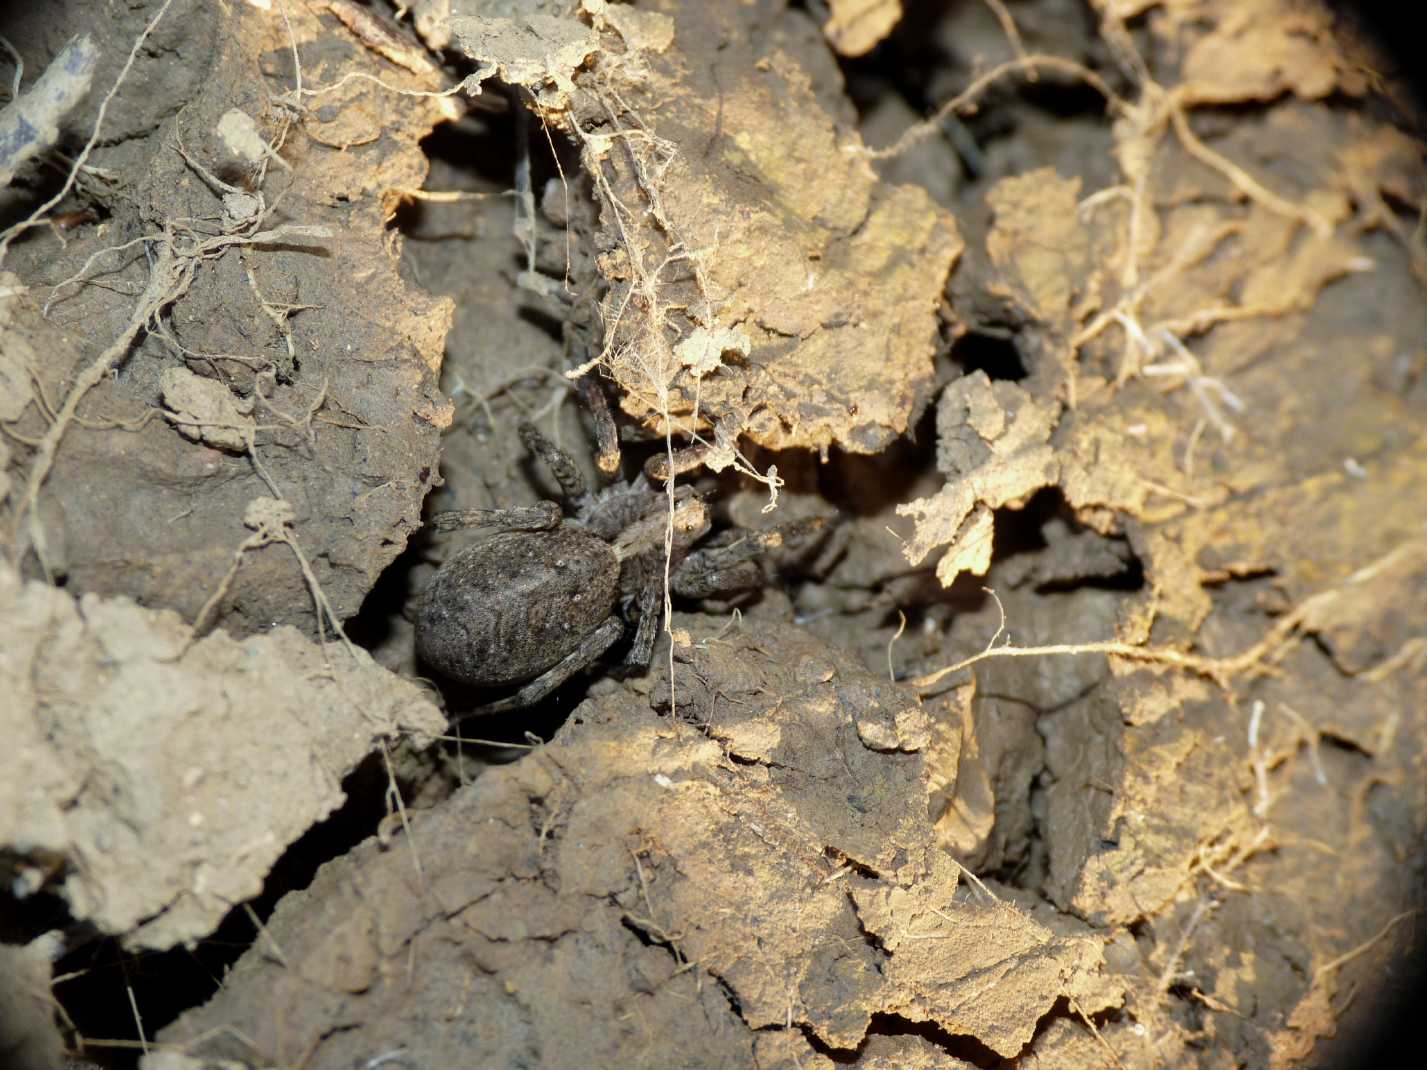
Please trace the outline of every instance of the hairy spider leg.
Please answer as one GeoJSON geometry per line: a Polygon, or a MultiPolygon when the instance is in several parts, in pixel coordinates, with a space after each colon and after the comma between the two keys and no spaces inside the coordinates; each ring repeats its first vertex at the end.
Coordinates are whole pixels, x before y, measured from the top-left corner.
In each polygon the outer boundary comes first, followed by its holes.
{"type": "Polygon", "coordinates": [[[634,639],[624,661],[626,667],[638,670],[646,669],[650,662],[659,626],[662,619],[662,572],[651,568],[645,577],[638,594],[638,620],[634,639]]]}
{"type": "Polygon", "coordinates": [[[651,455],[645,464],[643,470],[647,478],[661,482],[667,482],[670,478],[690,471],[703,463],[712,448],[707,443],[698,443],[672,451],[672,465],[669,452],[658,453],[651,455]]]}
{"type": "Polygon", "coordinates": [[[671,577],[671,585],[675,593],[687,598],[698,599],[750,589],[762,583],[762,575],[754,559],[766,552],[790,542],[800,541],[822,530],[825,522],[822,517],[787,523],[764,531],[729,531],[716,536],[710,544],[689,554],[679,565],[671,577]]]}
{"type": "Polygon", "coordinates": [[[613,477],[618,471],[622,460],[617,429],[606,394],[591,372],[579,379],[579,389],[591,417],[597,451],[595,460],[598,468],[606,477],[613,477]]]}
{"type": "Polygon", "coordinates": [[[450,532],[472,528],[498,528],[510,531],[528,531],[553,529],[561,524],[562,516],[558,503],[544,501],[534,506],[488,509],[465,509],[444,511],[432,515],[427,522],[427,526],[437,531],[450,532]]]}
{"type": "Polygon", "coordinates": [[[528,422],[521,422],[518,426],[518,433],[527,450],[540,458],[560,486],[563,497],[571,506],[587,498],[589,491],[587,482],[577,463],[569,453],[554,444],[528,422]]]}

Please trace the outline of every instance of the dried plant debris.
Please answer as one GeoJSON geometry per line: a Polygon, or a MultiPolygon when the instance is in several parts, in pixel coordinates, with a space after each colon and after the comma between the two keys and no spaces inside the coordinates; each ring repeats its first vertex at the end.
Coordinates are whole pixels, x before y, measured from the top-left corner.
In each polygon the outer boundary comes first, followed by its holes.
{"type": "MultiPolygon", "coordinates": [[[[312,1067],[349,1066],[400,1037],[409,1058],[432,1063],[524,1061],[533,1066],[628,1065],[677,1035],[685,1066],[817,1066],[803,1030],[840,1052],[860,1048],[875,1016],[890,1016],[976,1037],[1001,1055],[1016,1055],[1057,1000],[1070,995],[1093,1013],[1118,1004],[1121,991],[1101,973],[1101,941],[1086,932],[1055,931],[1016,908],[959,887],[957,865],[935,847],[926,809],[923,757],[930,725],[910,693],[860,670],[840,668],[838,654],[791,627],[716,631],[691,620],[693,631],[676,656],[675,680],[688,681],[691,701],[678,718],[658,718],[628,690],[586,702],[551,744],[516,765],[493,770],[440,808],[414,821],[409,845],[367,842],[280,905],[266,930],[283,961],[256,948],[238,964],[213,1002],[181,1020],[160,1038],[194,1053],[278,1062],[308,1050],[312,1067]],[[406,846],[420,856],[424,880],[412,866],[406,846]]],[[[655,702],[668,702],[668,682],[655,688],[655,702]]]]}
{"type": "Polygon", "coordinates": [[[826,20],[823,25],[823,32],[839,54],[850,57],[862,56],[869,52],[890,33],[903,16],[901,0],[830,0],[826,20]]]}
{"type": "MultiPolygon", "coordinates": [[[[10,435],[6,540],[33,573],[66,580],[71,590],[125,595],[194,617],[219,584],[242,533],[241,518],[249,500],[261,495],[287,499],[316,578],[338,615],[349,617],[418,524],[422,502],[435,477],[439,434],[453,412],[435,387],[450,303],[425,297],[398,277],[395,245],[387,228],[389,190],[419,188],[427,166],[417,142],[449,112],[440,100],[394,93],[440,89],[435,71],[410,74],[362,47],[334,17],[291,4],[274,7],[191,5],[179,0],[169,10],[153,4],[130,15],[139,30],[151,19],[154,51],[137,55],[122,95],[169,77],[184,95],[146,129],[108,126],[80,177],[84,195],[108,217],[98,225],[30,229],[7,250],[7,338],[0,364],[0,414],[10,435]],[[170,55],[193,51],[182,67],[212,74],[187,81],[166,73],[170,55]]],[[[213,619],[240,632],[289,623],[315,631],[317,609],[291,555],[278,548],[253,553],[213,619]]],[[[94,122],[83,106],[70,125],[94,122]]]]}
{"type": "Polygon", "coordinates": [[[881,184],[865,159],[826,46],[802,32],[801,16],[772,7],[670,4],[652,12],[589,1],[560,21],[533,9],[511,18],[454,19],[458,39],[484,70],[501,70],[532,92],[543,123],[577,139],[602,207],[599,272],[607,291],[600,306],[604,341],[583,369],[603,365],[625,390],[624,408],[654,430],[690,435],[718,427],[729,450],[741,435],[760,445],[877,452],[902,433],[930,398],[940,290],[961,245],[953,220],[917,188],[881,184]],[[518,66],[490,36],[526,33],[531,66],[518,66]],[[691,340],[702,356],[690,360],[691,340]]]}
{"type": "Polygon", "coordinates": [[[7,567],[0,570],[0,632],[6,656],[0,667],[1,715],[7,744],[0,770],[0,846],[14,856],[38,860],[24,872],[37,875],[25,895],[40,891],[51,871],[72,916],[137,948],[162,949],[207,936],[235,904],[256,896],[273,862],[290,843],[343,802],[342,779],[381,740],[404,735],[423,746],[442,730],[445,721],[415,685],[387,674],[359,650],[317,647],[289,628],[241,641],[218,632],[194,643],[190,628],[173,613],[144,609],[124,599],[75,598],[37,582],[23,582],[7,567]]]}
{"type": "Polygon", "coordinates": [[[1344,35],[1329,5],[1288,0],[1255,0],[1218,9],[1206,20],[1204,6],[1193,0],[1114,3],[1114,15],[1127,20],[1154,6],[1157,15],[1148,21],[1151,34],[1184,50],[1176,92],[1189,104],[1270,102],[1289,92],[1307,100],[1321,100],[1334,91],[1360,98],[1373,86],[1372,65],[1375,59],[1344,35]]]}
{"type": "MultiPolygon", "coordinates": [[[[1387,500],[1416,464],[1405,441],[1384,452],[1372,440],[1388,427],[1375,404],[1342,411],[1344,388],[1284,393],[1281,383],[1315,381],[1333,372],[1380,394],[1382,404],[1401,405],[1370,365],[1329,365],[1323,328],[1373,284],[1358,280],[1402,263],[1403,254],[1374,242],[1389,259],[1382,264],[1367,252],[1366,237],[1381,225],[1381,190],[1398,179],[1392,136],[1329,112],[1274,111],[1251,142],[1235,137],[1245,150],[1272,154],[1311,139],[1323,157],[1322,179],[1343,184],[1319,189],[1310,200],[1337,229],[1321,235],[1270,203],[1237,204],[1222,175],[1191,158],[1148,168],[1142,204],[1127,186],[1078,198],[1078,183],[1043,171],[1001,182],[987,197],[994,213],[980,290],[1011,306],[1023,324],[1017,343],[1032,372],[1024,383],[954,382],[939,403],[940,464],[949,482],[939,494],[901,508],[919,523],[905,553],[915,563],[939,546],[950,546],[937,571],[948,585],[961,571],[985,574],[993,509],[1015,504],[1040,486],[1058,486],[1085,521],[1102,530],[1134,530],[1141,539],[1180,555],[1186,546],[1238,547],[1245,538],[1277,558],[1292,547],[1319,559],[1334,525],[1291,523],[1308,541],[1283,541],[1280,523],[1303,508],[1344,513],[1350,501],[1387,500]],[[1336,467],[1348,498],[1305,499],[1302,490],[1336,467]],[[1377,478],[1354,480],[1350,473],[1367,453],[1379,458],[1377,478]],[[1357,216],[1346,216],[1349,190],[1372,190],[1357,216]],[[1243,500],[1252,487],[1256,501],[1268,492],[1263,510],[1243,500]],[[1273,487],[1301,502],[1290,511],[1273,487]],[[1157,534],[1172,513],[1174,538],[1157,534]],[[1244,537],[1226,535],[1224,523],[1244,527],[1244,537]],[[1302,441],[1302,428],[1332,428],[1302,441]],[[1280,444],[1291,439],[1302,447],[1285,453],[1280,444]]],[[[1241,559],[1185,576],[1174,562],[1161,569],[1151,552],[1148,569],[1184,578],[1161,611],[1196,622],[1208,608],[1199,580],[1289,562],[1241,559]]],[[[1357,549],[1360,564],[1407,535],[1414,523],[1406,516],[1357,549]]],[[[1417,311],[1405,310],[1407,322],[1377,331],[1384,357],[1406,346],[1417,311]]]]}
{"type": "Polygon", "coordinates": [[[934,548],[950,542],[951,546],[937,564],[937,577],[948,587],[962,570],[984,575],[991,562],[994,509],[1022,502],[1040,488],[1053,484],[1058,466],[1049,438],[1060,408],[1053,403],[1039,402],[1018,384],[1002,381],[993,383],[981,370],[951,383],[938,401],[938,467],[949,477],[946,486],[933,497],[898,506],[898,514],[917,520],[916,534],[904,551],[910,563],[917,564],[934,548]]]}

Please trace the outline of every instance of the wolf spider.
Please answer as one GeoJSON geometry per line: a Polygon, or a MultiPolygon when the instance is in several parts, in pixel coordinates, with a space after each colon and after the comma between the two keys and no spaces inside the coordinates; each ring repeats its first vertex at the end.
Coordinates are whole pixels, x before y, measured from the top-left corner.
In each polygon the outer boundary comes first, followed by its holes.
{"type": "MultiPolygon", "coordinates": [[[[816,528],[821,522],[805,522],[763,531],[735,529],[719,533],[697,548],[711,528],[707,506],[687,487],[678,488],[673,498],[653,485],[650,472],[666,479],[671,473],[662,456],[635,477],[592,491],[574,459],[526,422],[518,430],[526,449],[544,463],[560,488],[562,499],[524,508],[457,510],[434,515],[429,524],[437,530],[486,529],[489,533],[458,552],[441,566],[421,596],[416,622],[417,648],[423,660],[446,677],[478,687],[521,685],[513,694],[475,709],[465,716],[502,713],[534,705],[579,671],[591,665],[626,633],[625,619],[635,614],[635,632],[623,665],[634,672],[647,668],[663,614],[667,532],[671,531],[667,580],[673,594],[692,599],[749,590],[764,580],[755,558],[793,534],[816,528]]],[[[608,408],[593,405],[602,471],[618,468],[618,446],[608,408]]],[[[675,471],[698,463],[695,451],[675,463],[675,471]]]]}

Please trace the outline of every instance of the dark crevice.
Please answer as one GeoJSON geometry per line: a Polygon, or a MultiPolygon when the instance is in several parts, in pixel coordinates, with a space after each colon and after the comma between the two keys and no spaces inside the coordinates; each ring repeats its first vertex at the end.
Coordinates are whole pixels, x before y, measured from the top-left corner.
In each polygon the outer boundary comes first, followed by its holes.
{"type": "Polygon", "coordinates": [[[18,945],[27,944],[46,933],[57,931],[72,932],[77,924],[72,917],[67,903],[53,890],[64,880],[65,859],[39,857],[29,854],[21,855],[8,851],[0,852],[0,928],[0,943],[18,945]],[[24,894],[25,890],[42,880],[47,883],[44,889],[24,894]]]}
{"type": "Polygon", "coordinates": [[[1153,928],[1148,918],[1142,917],[1129,922],[1125,927],[1133,939],[1147,952],[1153,950],[1154,942],[1153,928]]]}
{"type": "Polygon", "coordinates": [[[53,989],[77,1035],[131,1041],[136,1049],[115,1051],[106,1065],[126,1070],[137,1065],[139,1040],[127,990],[131,990],[148,1038],[191,1008],[201,1005],[218,991],[227,972],[257,939],[252,917],[265,924],[283,895],[308,887],[321,865],[345,855],[374,832],[385,812],[386,771],[378,755],[371,756],[342,782],[346,803],[287,848],[274,865],[259,896],[229,912],[213,933],[190,948],[181,947],[161,952],[130,952],[114,938],[93,939],[56,962],[54,974],[68,978],[53,989]]]}
{"type": "Polygon", "coordinates": [[[997,510],[992,561],[1000,563],[1011,557],[1023,554],[1039,554],[1045,551],[1048,545],[1044,532],[1046,525],[1053,519],[1068,510],[1062,494],[1058,488],[1045,488],[1036,492],[1021,508],[997,510]]]}
{"type": "MultiPolygon", "coordinates": [[[[856,920],[860,932],[865,943],[880,954],[887,956],[891,955],[880,938],[867,928],[859,911],[854,897],[849,890],[845,890],[849,906],[856,920]]],[[[884,973],[883,964],[878,962],[877,967],[879,974],[884,973]]]]}
{"type": "Polygon", "coordinates": [[[1038,594],[1068,593],[1084,588],[1131,592],[1144,588],[1144,566],[1124,537],[1102,535],[1079,523],[1059,487],[1048,487],[1036,492],[1023,507],[1001,509],[996,512],[993,555],[996,581],[1011,587],[1028,586],[1038,594]]]}
{"type": "Polygon", "coordinates": [[[1092,589],[1128,592],[1136,592],[1143,589],[1144,583],[1143,567],[1136,560],[1129,563],[1123,572],[1101,577],[1076,577],[1052,581],[1036,585],[1034,589],[1036,593],[1045,595],[1061,593],[1069,593],[1077,590],[1092,589]]]}
{"type": "Polygon", "coordinates": [[[1085,120],[1098,121],[1107,114],[1106,100],[1097,90],[1083,80],[1053,77],[1043,77],[1034,82],[1027,81],[1024,85],[1013,87],[1022,101],[1056,119],[1064,121],[1085,120]]]}
{"type": "MultiPolygon", "coordinates": [[[[788,768],[778,763],[763,759],[749,757],[727,748],[724,755],[735,765],[746,767],[758,767],[772,769],[788,768]]],[[[724,742],[717,736],[710,733],[711,737],[717,741],[724,742]]]]}
{"type": "Polygon", "coordinates": [[[1318,741],[1321,745],[1335,749],[1370,761],[1376,756],[1356,741],[1331,731],[1323,730],[1319,732],[1318,741]]]}
{"type": "Polygon", "coordinates": [[[878,1013],[873,1015],[867,1036],[914,1036],[926,1041],[950,1056],[986,1070],[1002,1066],[1004,1061],[996,1052],[974,1037],[966,1034],[954,1034],[933,1022],[916,1022],[896,1014],[878,1013]]]}
{"type": "Polygon", "coordinates": [[[731,987],[722,977],[715,974],[707,974],[712,977],[722,992],[731,1010],[739,1019],[747,1024],[741,1003],[737,995],[731,987]]]}
{"type": "Polygon", "coordinates": [[[666,937],[657,936],[648,929],[642,926],[629,914],[623,912],[620,917],[620,923],[642,946],[662,950],[669,955],[680,969],[686,968],[689,964],[672,941],[666,937]]]}
{"type": "Polygon", "coordinates": [[[1374,108],[1382,110],[1387,120],[1407,131],[1420,141],[1427,129],[1427,79],[1423,78],[1420,56],[1420,6],[1391,0],[1327,0],[1336,20],[1335,31],[1351,39],[1362,39],[1369,43],[1386,69],[1379,73],[1383,80],[1397,83],[1404,91],[1399,99],[1393,94],[1375,94],[1369,99],[1374,108]]]}
{"type": "Polygon", "coordinates": [[[810,1026],[804,1023],[797,1023],[795,1027],[800,1030],[810,1047],[829,1061],[838,1065],[845,1065],[856,1064],[860,1059],[859,1049],[844,1049],[832,1047],[820,1037],[816,1033],[810,1026]]]}
{"type": "Polygon", "coordinates": [[[1320,656],[1326,664],[1330,666],[1341,675],[1344,675],[1335,655],[1333,648],[1322,634],[1315,632],[1310,632],[1304,637],[1303,644],[1320,656]]]}
{"type": "Polygon", "coordinates": [[[1070,592],[1087,588],[1131,593],[1143,590],[1145,579],[1143,564],[1128,548],[1128,544],[1123,544],[1125,549],[1123,569],[1117,572],[1095,575],[1060,577],[1036,584],[1034,589],[1037,594],[1045,595],[1070,592]]]}
{"type": "Polygon", "coordinates": [[[993,380],[1022,381],[1028,377],[1029,371],[1013,336],[989,331],[970,331],[956,339],[951,346],[949,357],[966,375],[980,370],[993,380]]]}
{"type": "Polygon", "coordinates": [[[696,966],[703,974],[707,978],[711,979],[718,988],[727,1003],[732,1014],[749,1029],[755,1032],[759,1031],[748,1022],[744,1014],[741,1002],[734,990],[723,977],[704,968],[696,966]]]}
{"type": "MultiPolygon", "coordinates": [[[[1073,1008],[1068,997],[1061,996],[1053,1004],[1049,1010],[1038,1019],[1032,1039],[1027,1046],[1027,1050],[1032,1050],[1039,1039],[1058,1021],[1069,1020],[1082,1030],[1087,1028],[1087,1020],[1098,1030],[1122,1019],[1124,1012],[1119,1008],[1110,1008],[1086,1015],[1073,1008]]],[[[1189,989],[1179,990],[1181,986],[1171,986],[1171,992],[1193,1003],[1197,1007],[1202,1006],[1189,993],[1189,989]]]]}
{"type": "Polygon", "coordinates": [[[565,330],[565,324],[555,313],[553,305],[546,307],[538,307],[528,304],[523,304],[517,312],[520,318],[543,332],[557,343],[563,342],[565,330]]]}
{"type": "Polygon", "coordinates": [[[755,462],[762,468],[775,462],[790,491],[817,494],[840,514],[855,516],[875,515],[915,495],[915,487],[926,474],[936,469],[936,421],[934,405],[927,408],[904,436],[895,440],[883,451],[874,455],[853,453],[834,447],[829,450],[827,461],[821,463],[804,451],[760,452],[755,462]]]}

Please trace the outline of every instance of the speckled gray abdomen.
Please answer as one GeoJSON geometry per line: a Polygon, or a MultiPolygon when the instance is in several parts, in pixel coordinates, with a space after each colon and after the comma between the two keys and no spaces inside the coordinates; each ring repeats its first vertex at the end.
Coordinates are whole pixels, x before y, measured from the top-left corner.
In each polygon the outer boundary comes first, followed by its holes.
{"type": "Polygon", "coordinates": [[[570,526],[546,531],[501,533],[460,551],[438,570],[423,594],[416,626],[417,648],[423,660],[447,677],[476,685],[502,685],[531,679],[570,653],[613,612],[618,590],[619,562],[611,546],[595,536],[570,526]]]}

